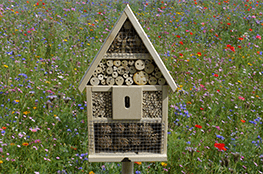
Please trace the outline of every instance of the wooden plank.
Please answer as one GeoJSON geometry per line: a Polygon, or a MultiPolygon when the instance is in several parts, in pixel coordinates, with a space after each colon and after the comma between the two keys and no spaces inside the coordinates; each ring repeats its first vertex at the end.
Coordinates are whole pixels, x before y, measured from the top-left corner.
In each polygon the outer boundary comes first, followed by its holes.
{"type": "MultiPolygon", "coordinates": [[[[162,119],[160,118],[141,118],[140,120],[136,121],[137,120],[132,120],[132,123],[158,123],[162,122],[162,119]]],[[[99,121],[103,122],[112,123],[114,121],[116,121],[111,118],[93,118],[93,120],[94,122],[99,121]]],[[[118,123],[131,123],[131,121],[123,120],[119,121],[117,120],[118,123]]]]}
{"type": "Polygon", "coordinates": [[[142,116],[142,88],[138,86],[136,87],[122,87],[116,86],[112,88],[112,103],[113,119],[116,120],[140,120],[142,116]]]}
{"type": "MultiPolygon", "coordinates": [[[[110,92],[112,91],[112,87],[113,87],[118,85],[106,86],[101,86],[100,85],[92,87],[92,92],[110,92]]],[[[162,90],[162,86],[160,85],[142,85],[144,86],[139,86],[141,87],[143,91],[158,91],[162,90]]],[[[138,87],[138,85],[128,86],[125,85],[120,87],[130,88],[138,87]]],[[[121,86],[118,86],[119,87],[121,86]]]]}
{"type": "Polygon", "coordinates": [[[112,90],[112,86],[95,86],[97,87],[92,87],[92,92],[111,92],[112,90]]]}
{"type": "Polygon", "coordinates": [[[130,154],[131,155],[127,154],[97,154],[95,155],[89,155],[88,160],[89,158],[89,162],[120,162],[125,158],[130,158],[128,159],[132,161],[130,162],[135,162],[142,161],[140,162],[161,161],[167,161],[167,155],[165,154],[143,154],[139,155],[135,154],[134,155],[130,154]]]}
{"type": "Polygon", "coordinates": [[[94,131],[92,130],[93,126],[92,119],[92,93],[91,89],[93,88],[90,87],[86,87],[86,91],[87,103],[87,116],[88,128],[89,148],[89,154],[93,154],[95,153],[95,149],[94,140],[95,142],[94,135],[94,131]]]}
{"type": "Polygon", "coordinates": [[[126,6],[129,7],[124,9],[126,10],[124,10],[128,18],[131,22],[133,26],[137,32],[144,44],[147,49],[153,58],[158,67],[162,73],[167,82],[171,88],[174,93],[177,87],[177,86],[174,81],[170,74],[166,68],[159,55],[153,46],[143,29],[132,11],[129,6],[129,5],[126,6]]]}
{"type": "Polygon", "coordinates": [[[142,86],[143,90],[144,91],[161,91],[162,90],[162,86],[160,85],[146,85],[142,86]]]}
{"type": "Polygon", "coordinates": [[[164,143],[164,153],[167,154],[167,138],[168,122],[168,95],[167,90],[168,92],[168,87],[166,84],[164,87],[163,85],[162,98],[162,120],[163,118],[162,122],[165,124],[164,143]]]}
{"type": "Polygon", "coordinates": [[[152,59],[151,55],[147,53],[111,53],[109,54],[105,54],[103,57],[103,59],[129,59],[133,60],[142,59],[152,59]]]}
{"type": "MultiPolygon", "coordinates": [[[[83,91],[92,74],[99,63],[108,49],[109,47],[112,43],[122,26],[126,20],[127,18],[127,16],[125,12],[123,12],[113,28],[108,36],[105,40],[102,46],[93,60],[91,64],[88,68],[81,80],[80,84],[78,88],[80,91],[81,92],[83,91]]],[[[126,6],[125,10],[127,8],[126,6]]]]}

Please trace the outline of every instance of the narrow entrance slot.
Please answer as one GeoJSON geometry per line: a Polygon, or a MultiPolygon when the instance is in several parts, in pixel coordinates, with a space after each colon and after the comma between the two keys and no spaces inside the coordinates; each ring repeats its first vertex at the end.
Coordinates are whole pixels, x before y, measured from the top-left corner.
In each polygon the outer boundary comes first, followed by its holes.
{"type": "Polygon", "coordinates": [[[130,97],[129,96],[125,96],[124,101],[125,99],[124,103],[125,101],[125,107],[128,108],[130,107],[130,97]]]}

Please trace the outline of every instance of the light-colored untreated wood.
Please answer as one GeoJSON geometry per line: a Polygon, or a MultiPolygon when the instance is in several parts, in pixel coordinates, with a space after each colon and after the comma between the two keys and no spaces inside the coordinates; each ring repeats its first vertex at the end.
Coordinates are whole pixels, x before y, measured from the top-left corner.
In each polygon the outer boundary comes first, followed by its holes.
{"type": "Polygon", "coordinates": [[[128,5],[127,6],[124,10],[128,18],[137,32],[147,49],[153,58],[164,77],[174,93],[177,87],[177,86],[165,66],[149,39],[141,26],[137,19],[128,5]]]}
{"type": "Polygon", "coordinates": [[[106,154],[101,153],[103,154],[89,155],[89,162],[121,162],[124,158],[128,158],[132,162],[138,162],[143,161],[141,162],[159,161],[167,161],[167,155],[165,154],[139,154],[141,153],[137,154],[133,153],[129,154],[114,154],[114,156],[111,155],[113,154],[106,154]]]}
{"type": "Polygon", "coordinates": [[[162,122],[165,124],[164,137],[164,152],[162,153],[167,154],[167,138],[168,122],[168,93],[167,95],[168,90],[168,86],[164,85],[166,86],[163,86],[163,88],[162,93],[163,91],[162,98],[162,108],[163,118],[162,122]]]}
{"type": "MultiPolygon", "coordinates": [[[[126,13],[124,12],[123,12],[115,25],[106,39],[103,45],[100,49],[95,57],[92,62],[85,74],[81,80],[79,87],[78,87],[81,92],[83,91],[92,74],[99,63],[105,54],[115,37],[121,28],[124,22],[126,21],[127,17],[126,13]]],[[[128,8],[127,6],[126,8],[128,8]]]]}
{"type": "Polygon", "coordinates": [[[167,161],[167,154],[168,108],[168,86],[174,91],[177,87],[161,59],[156,51],[134,15],[128,5],[127,6],[113,29],[83,77],[78,89],[81,91],[86,87],[88,125],[89,139],[89,162],[119,162],[127,158],[132,161],[167,161]]]}
{"type": "MultiPolygon", "coordinates": [[[[89,124],[92,122],[92,87],[86,87],[86,91],[87,105],[87,120],[89,125],[88,125],[88,129],[89,139],[94,139],[94,132],[92,130],[92,124],[89,124]]],[[[89,154],[94,154],[95,147],[93,142],[91,141],[89,141],[89,154]]]]}
{"type": "MultiPolygon", "coordinates": [[[[116,85],[110,86],[101,86],[99,85],[97,86],[92,87],[92,92],[110,92],[112,91],[112,87],[116,85]]],[[[162,90],[162,86],[160,85],[149,85],[145,86],[140,86],[142,89],[142,91],[158,91],[162,90]]],[[[129,86],[130,89],[131,87],[131,89],[135,87],[135,88],[139,86],[129,86]]],[[[86,86],[89,87],[91,86],[86,86]]]]}
{"type": "Polygon", "coordinates": [[[142,113],[142,90],[140,87],[126,88],[128,87],[119,86],[121,87],[114,86],[112,89],[112,94],[113,114],[113,119],[120,120],[128,120],[126,119],[133,120],[137,120],[141,119],[142,113]]]}

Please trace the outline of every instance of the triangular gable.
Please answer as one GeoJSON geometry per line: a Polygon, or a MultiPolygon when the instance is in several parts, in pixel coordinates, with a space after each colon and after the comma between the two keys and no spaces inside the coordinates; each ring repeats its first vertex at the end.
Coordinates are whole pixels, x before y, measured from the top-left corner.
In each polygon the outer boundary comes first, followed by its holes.
{"type": "Polygon", "coordinates": [[[110,33],[106,39],[104,43],[95,57],[92,62],[82,79],[79,86],[79,90],[82,92],[84,89],[87,83],[90,79],[97,66],[103,58],[104,57],[106,53],[112,52],[110,46],[111,48],[112,44],[116,38],[116,37],[123,25],[126,20],[129,20],[139,36],[139,39],[141,43],[142,41],[145,47],[146,47],[147,51],[151,56],[161,72],[163,76],[172,90],[173,91],[175,91],[177,87],[174,81],[165,66],[149,39],[130,8],[128,4],[110,33]]]}

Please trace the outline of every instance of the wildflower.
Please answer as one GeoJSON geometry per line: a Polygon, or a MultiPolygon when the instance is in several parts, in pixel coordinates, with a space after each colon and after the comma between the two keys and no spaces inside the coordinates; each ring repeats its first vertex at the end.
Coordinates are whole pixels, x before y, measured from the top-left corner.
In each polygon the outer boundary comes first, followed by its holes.
{"type": "Polygon", "coordinates": [[[21,101],[19,100],[13,100],[17,103],[19,103],[21,101]]]}
{"type": "Polygon", "coordinates": [[[0,160],[0,164],[4,163],[2,162],[4,161],[0,160]]]}
{"type": "Polygon", "coordinates": [[[194,126],[201,129],[203,127],[200,125],[196,125],[194,126]]]}
{"type": "Polygon", "coordinates": [[[67,39],[64,39],[64,42],[67,42],[67,39]]]}
{"type": "Polygon", "coordinates": [[[6,65],[2,65],[6,68],[8,68],[8,66],[6,65]]]}
{"type": "Polygon", "coordinates": [[[241,119],[241,122],[245,123],[246,121],[241,119]]]}
{"type": "Polygon", "coordinates": [[[26,115],[30,113],[30,111],[27,111],[23,112],[24,115],[26,115]]]}
{"type": "Polygon", "coordinates": [[[214,146],[215,147],[219,149],[219,150],[223,150],[226,151],[226,148],[224,146],[226,145],[223,143],[215,143],[214,146]]]}
{"type": "Polygon", "coordinates": [[[92,171],[90,171],[89,174],[96,174],[92,171]]]}
{"type": "Polygon", "coordinates": [[[164,167],[168,166],[167,165],[167,163],[163,162],[161,162],[161,165],[164,167]]]}
{"type": "Polygon", "coordinates": [[[227,23],[227,25],[231,25],[231,23],[227,23]]]}
{"type": "Polygon", "coordinates": [[[14,144],[14,143],[10,143],[11,146],[16,144],[14,144]]]}
{"type": "Polygon", "coordinates": [[[259,35],[257,35],[256,38],[261,39],[261,36],[259,35]]]}
{"type": "Polygon", "coordinates": [[[204,108],[200,108],[200,110],[204,110],[204,108]]]}
{"type": "Polygon", "coordinates": [[[26,142],[25,142],[21,144],[24,146],[28,146],[30,144],[26,142]]]}
{"type": "Polygon", "coordinates": [[[133,162],[136,164],[141,165],[143,163],[141,162],[133,162]]]}
{"type": "Polygon", "coordinates": [[[182,41],[178,42],[182,45],[183,45],[183,42],[182,41]]]}
{"type": "Polygon", "coordinates": [[[5,128],[7,127],[2,127],[3,130],[7,129],[5,128]]]}
{"type": "Polygon", "coordinates": [[[239,37],[239,40],[243,40],[242,36],[240,39],[239,37]]]}
{"type": "Polygon", "coordinates": [[[218,74],[214,74],[215,77],[218,77],[218,74]]]}
{"type": "Polygon", "coordinates": [[[246,99],[244,97],[240,96],[238,98],[244,101],[246,99]]]}

